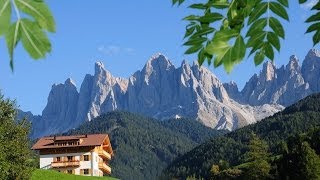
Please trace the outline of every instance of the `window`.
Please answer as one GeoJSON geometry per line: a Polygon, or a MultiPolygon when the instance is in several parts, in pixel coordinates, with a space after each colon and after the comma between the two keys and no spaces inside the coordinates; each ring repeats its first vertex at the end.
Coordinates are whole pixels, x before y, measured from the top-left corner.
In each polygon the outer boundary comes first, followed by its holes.
{"type": "Polygon", "coordinates": [[[73,161],[73,156],[67,156],[68,161],[73,161]]]}
{"type": "Polygon", "coordinates": [[[84,161],[89,161],[89,155],[84,155],[84,161]]]}
{"type": "Polygon", "coordinates": [[[84,174],[87,175],[89,174],[89,169],[83,169],[84,174]]]}
{"type": "Polygon", "coordinates": [[[59,162],[61,161],[61,157],[56,157],[56,161],[59,162]]]}
{"type": "Polygon", "coordinates": [[[73,171],[71,170],[67,170],[68,175],[69,174],[73,174],[73,171]]]}

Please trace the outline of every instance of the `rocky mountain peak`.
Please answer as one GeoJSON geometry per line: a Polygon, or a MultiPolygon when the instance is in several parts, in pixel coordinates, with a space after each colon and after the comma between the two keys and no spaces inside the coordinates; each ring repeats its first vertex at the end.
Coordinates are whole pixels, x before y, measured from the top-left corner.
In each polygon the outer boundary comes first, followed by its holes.
{"type": "Polygon", "coordinates": [[[73,79],[69,78],[65,81],[65,83],[64,84],[68,86],[74,86],[75,88],[76,84],[75,81],[73,79]]]}
{"type": "Polygon", "coordinates": [[[101,70],[105,70],[104,65],[101,61],[99,61],[95,63],[95,72],[97,73],[103,71],[101,70]]]}
{"type": "Polygon", "coordinates": [[[306,58],[319,57],[320,57],[320,51],[316,49],[311,49],[308,53],[306,57],[306,58]]]}
{"type": "Polygon", "coordinates": [[[298,60],[297,56],[293,55],[290,57],[289,63],[286,65],[286,69],[289,71],[295,71],[300,72],[299,58],[298,60]]]}
{"type": "Polygon", "coordinates": [[[274,79],[275,77],[275,72],[276,68],[274,64],[271,64],[273,63],[269,61],[263,64],[262,77],[264,79],[267,81],[270,81],[274,79]]]}
{"type": "Polygon", "coordinates": [[[173,67],[173,64],[169,61],[167,57],[160,53],[156,53],[158,54],[153,55],[146,64],[145,67],[146,70],[149,71],[147,70],[160,69],[167,70],[173,67]]]}

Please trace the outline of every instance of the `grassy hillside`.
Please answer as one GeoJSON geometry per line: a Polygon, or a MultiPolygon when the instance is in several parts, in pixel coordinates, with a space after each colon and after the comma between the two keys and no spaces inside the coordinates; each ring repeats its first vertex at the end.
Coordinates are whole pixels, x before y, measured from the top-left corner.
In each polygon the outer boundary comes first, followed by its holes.
{"type": "Polygon", "coordinates": [[[157,120],[141,116],[126,112],[112,112],[101,116],[100,116],[90,122],[85,123],[78,128],[67,133],[68,134],[105,133],[109,133],[115,155],[110,164],[112,168],[112,176],[127,180],[134,179],[154,179],[159,176],[165,167],[176,158],[182,155],[207,139],[222,133],[206,127],[195,121],[184,119],[172,120],[165,122],[161,122],[157,120]],[[180,121],[177,123],[174,121],[180,121]]]}
{"type": "Polygon", "coordinates": [[[42,170],[36,169],[38,170],[33,171],[32,175],[31,180],[117,180],[116,178],[108,177],[99,177],[83,176],[75,175],[60,173],[55,171],[49,170],[42,170]]]}
{"type": "Polygon", "coordinates": [[[184,177],[194,175],[208,178],[211,166],[214,164],[218,164],[220,160],[225,160],[229,162],[232,167],[242,163],[244,159],[244,155],[248,150],[248,144],[251,134],[254,133],[263,140],[267,142],[273,155],[281,154],[281,148],[283,144],[288,138],[297,134],[305,133],[314,128],[320,125],[320,94],[316,94],[308,97],[287,108],[282,112],[276,114],[257,123],[237,130],[221,137],[214,138],[200,145],[176,160],[165,170],[164,174],[174,177],[184,177]]]}

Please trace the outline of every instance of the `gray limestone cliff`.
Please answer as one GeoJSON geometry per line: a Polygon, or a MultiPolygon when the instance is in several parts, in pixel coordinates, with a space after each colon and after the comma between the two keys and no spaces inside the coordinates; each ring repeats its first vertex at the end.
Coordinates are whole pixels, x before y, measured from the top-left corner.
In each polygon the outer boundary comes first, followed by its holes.
{"type": "Polygon", "coordinates": [[[77,126],[85,121],[89,121],[103,113],[115,110],[123,110],[142,114],[162,120],[170,118],[188,117],[196,119],[205,125],[213,128],[233,130],[255,122],[265,117],[273,114],[283,109],[283,106],[287,106],[299,100],[312,93],[320,92],[320,53],[316,50],[310,50],[301,67],[297,56],[291,56],[288,65],[278,68],[270,62],[265,63],[260,73],[252,76],[240,92],[235,82],[223,83],[209,70],[205,67],[201,67],[196,63],[190,64],[183,60],[181,67],[175,67],[168,58],[161,54],[157,54],[151,57],[142,70],[137,71],[127,79],[115,77],[105,69],[101,62],[96,62],[94,75],[86,74],[78,92],[74,82],[70,78],[63,84],[56,84],[52,86],[47,105],[43,111],[42,116],[35,121],[34,130],[38,131],[35,136],[39,136],[66,131],[77,126]]]}

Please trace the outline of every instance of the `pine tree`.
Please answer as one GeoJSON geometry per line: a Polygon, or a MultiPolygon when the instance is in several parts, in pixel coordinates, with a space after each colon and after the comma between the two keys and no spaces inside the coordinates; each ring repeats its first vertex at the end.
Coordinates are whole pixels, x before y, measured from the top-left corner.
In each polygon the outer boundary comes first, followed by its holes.
{"type": "Polygon", "coordinates": [[[309,143],[305,142],[302,143],[301,151],[300,156],[301,154],[301,162],[299,163],[302,167],[301,168],[301,172],[304,178],[307,179],[320,179],[320,159],[319,157],[314,150],[310,147],[309,143]]]}
{"type": "Polygon", "coordinates": [[[245,172],[246,179],[264,179],[268,177],[269,177],[269,173],[271,169],[271,166],[268,161],[267,162],[269,156],[268,149],[268,145],[254,134],[251,134],[251,139],[249,143],[249,150],[245,155],[245,159],[248,164],[246,174],[245,172]]]}

